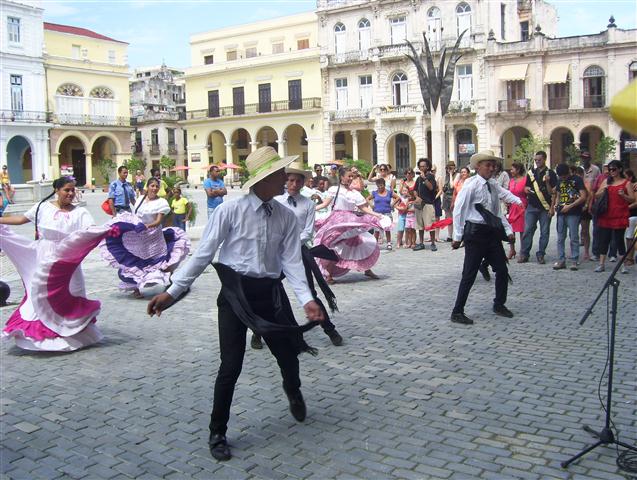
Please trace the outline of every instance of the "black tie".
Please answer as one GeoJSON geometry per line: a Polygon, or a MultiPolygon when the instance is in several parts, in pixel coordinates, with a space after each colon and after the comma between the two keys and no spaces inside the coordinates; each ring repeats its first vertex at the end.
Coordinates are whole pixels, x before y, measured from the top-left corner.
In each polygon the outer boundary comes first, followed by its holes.
{"type": "Polygon", "coordinates": [[[297,203],[295,199],[291,196],[288,196],[288,200],[287,198],[288,203],[292,205],[296,208],[297,207],[297,203]]]}
{"type": "Polygon", "coordinates": [[[129,207],[130,203],[130,199],[128,191],[126,187],[127,186],[126,182],[122,182],[122,186],[124,191],[124,195],[125,207],[129,207]]]}
{"type": "Polygon", "coordinates": [[[267,216],[270,217],[272,213],[272,206],[268,203],[263,201],[262,206],[267,216]]]}
{"type": "Polygon", "coordinates": [[[487,180],[486,185],[488,190],[491,195],[492,192],[491,187],[489,183],[488,182],[487,180]]]}

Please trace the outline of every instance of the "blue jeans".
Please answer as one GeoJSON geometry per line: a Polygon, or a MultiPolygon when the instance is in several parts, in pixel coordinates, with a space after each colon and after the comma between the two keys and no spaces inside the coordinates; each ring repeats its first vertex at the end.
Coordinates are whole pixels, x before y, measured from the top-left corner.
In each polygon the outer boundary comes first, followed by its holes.
{"type": "Polygon", "coordinates": [[[536,231],[538,220],[540,224],[540,233],[539,246],[536,255],[541,256],[545,256],[547,247],[549,242],[550,227],[551,219],[548,212],[543,209],[539,209],[528,204],[525,214],[525,229],[522,238],[521,256],[525,257],[529,257],[533,242],[533,238],[536,231]]]}
{"type": "Polygon", "coordinates": [[[184,214],[176,214],[175,212],[173,220],[173,226],[174,226],[181,229],[185,231],[186,229],[186,218],[185,220],[186,215],[184,214]]]}
{"type": "Polygon", "coordinates": [[[575,215],[557,215],[557,242],[558,260],[563,263],[566,259],[565,252],[565,240],[568,232],[570,240],[571,254],[571,260],[575,262],[579,260],[579,234],[580,214],[575,215]]]}

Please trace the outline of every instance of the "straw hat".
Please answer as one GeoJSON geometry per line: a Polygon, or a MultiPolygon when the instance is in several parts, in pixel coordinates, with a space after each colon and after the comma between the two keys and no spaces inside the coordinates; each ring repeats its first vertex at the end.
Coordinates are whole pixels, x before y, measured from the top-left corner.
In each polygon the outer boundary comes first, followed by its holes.
{"type": "Polygon", "coordinates": [[[280,157],[274,148],[268,146],[257,149],[248,155],[245,162],[249,175],[249,179],[244,184],[242,188],[246,190],[273,173],[284,168],[297,159],[299,155],[280,157]]]}
{"type": "Polygon", "coordinates": [[[295,161],[285,168],[285,172],[288,174],[296,174],[304,176],[306,180],[312,177],[312,172],[305,169],[303,163],[295,161]]]}
{"type": "Polygon", "coordinates": [[[490,161],[503,162],[504,160],[503,158],[495,156],[493,150],[483,150],[471,156],[470,161],[471,168],[475,170],[478,164],[483,161],[490,161]]]}

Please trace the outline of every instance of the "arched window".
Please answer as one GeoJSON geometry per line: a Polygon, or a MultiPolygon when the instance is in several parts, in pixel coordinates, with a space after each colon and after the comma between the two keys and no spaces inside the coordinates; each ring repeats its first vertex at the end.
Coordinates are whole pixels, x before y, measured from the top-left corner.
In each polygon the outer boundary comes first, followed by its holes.
{"type": "Polygon", "coordinates": [[[458,37],[463,31],[467,30],[467,32],[463,38],[463,39],[468,38],[471,32],[472,21],[471,20],[471,8],[467,3],[463,2],[458,4],[456,8],[457,32],[458,37]]]}
{"type": "Polygon", "coordinates": [[[89,112],[91,121],[103,124],[112,124],[115,122],[116,110],[116,102],[114,100],[114,93],[109,87],[100,86],[92,89],[89,96],[89,112]]]}
{"type": "Polygon", "coordinates": [[[363,17],[358,23],[359,47],[360,51],[363,52],[367,51],[371,45],[371,26],[369,20],[363,17]]]}
{"type": "Polygon", "coordinates": [[[70,83],[66,83],[59,86],[56,92],[57,95],[69,96],[82,97],[83,95],[83,90],[79,86],[70,83]]]}
{"type": "Polygon", "coordinates": [[[629,66],[629,82],[637,78],[637,61],[633,61],[629,66]]]}
{"type": "Polygon", "coordinates": [[[345,52],[346,44],[345,45],[346,37],[346,30],[345,25],[339,22],[335,25],[334,29],[335,43],[335,50],[336,54],[345,52]]]}
{"type": "Polygon", "coordinates": [[[91,90],[91,91],[89,96],[93,98],[114,99],[114,94],[112,90],[107,87],[96,87],[91,90]]]}
{"type": "Polygon", "coordinates": [[[441,48],[442,40],[442,23],[440,9],[436,7],[431,7],[427,13],[427,38],[431,48],[434,50],[438,50],[441,48]]]}
{"type": "Polygon", "coordinates": [[[585,69],[583,76],[584,98],[584,108],[601,108],[605,106],[605,73],[603,69],[596,65],[591,65],[585,69]]]}
{"type": "Polygon", "coordinates": [[[406,74],[402,72],[398,72],[392,76],[392,91],[393,105],[404,105],[408,103],[408,80],[406,74]]]}

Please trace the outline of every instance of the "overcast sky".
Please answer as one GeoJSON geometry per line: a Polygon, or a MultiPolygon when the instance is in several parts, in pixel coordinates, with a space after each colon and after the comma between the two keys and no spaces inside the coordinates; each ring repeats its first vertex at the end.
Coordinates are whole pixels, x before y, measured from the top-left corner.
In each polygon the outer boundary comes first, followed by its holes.
{"type": "MultiPolygon", "coordinates": [[[[312,10],[316,7],[316,0],[90,0],[42,0],[45,21],[83,27],[129,43],[128,57],[131,68],[161,64],[163,59],[171,67],[182,68],[190,66],[189,37],[194,33],[312,10]]],[[[595,33],[605,30],[610,14],[614,15],[619,28],[637,28],[637,2],[633,0],[555,0],[550,2],[557,7],[559,18],[559,36],[568,36],[595,33]]],[[[460,0],[439,0],[437,2],[450,1],[456,3],[460,0]]]]}

